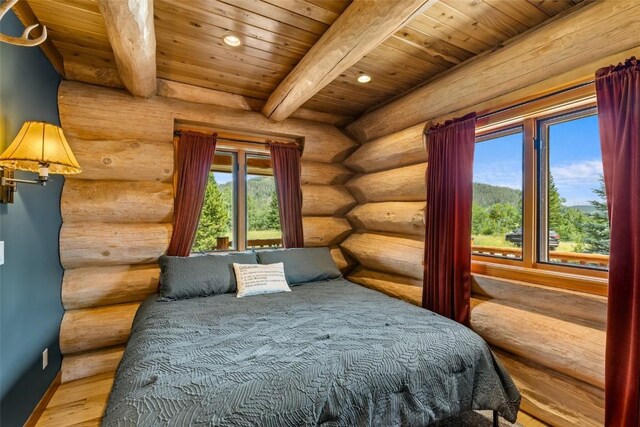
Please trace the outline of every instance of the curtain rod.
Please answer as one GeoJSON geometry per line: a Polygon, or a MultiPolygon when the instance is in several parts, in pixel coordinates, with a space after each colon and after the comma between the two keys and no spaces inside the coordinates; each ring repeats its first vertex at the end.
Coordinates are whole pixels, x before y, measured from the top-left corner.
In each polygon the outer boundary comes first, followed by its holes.
{"type": "MultiPolygon", "coordinates": [[[[182,130],[174,130],[174,136],[181,136],[183,132],[182,130]]],[[[218,133],[216,132],[211,132],[211,135],[215,135],[218,133]]],[[[208,135],[208,133],[201,132],[204,133],[202,134],[208,135]]]]}
{"type": "Polygon", "coordinates": [[[586,82],[557,91],[549,93],[545,95],[541,96],[513,105],[494,111],[487,113],[481,115],[477,117],[478,120],[490,117],[524,106],[564,93],[570,92],[584,87],[593,84],[596,80],[591,80],[586,82]]]}
{"type": "MultiPolygon", "coordinates": [[[[299,146],[296,142],[291,141],[287,141],[267,140],[267,142],[260,142],[241,139],[224,137],[219,137],[217,139],[232,142],[237,142],[258,145],[268,147],[273,143],[278,144],[289,144],[299,146]]],[[[174,130],[174,136],[181,136],[183,132],[182,130],[174,130]]],[[[212,133],[216,135],[216,132],[212,133]]]]}
{"type": "MultiPolygon", "coordinates": [[[[239,142],[258,145],[268,146],[270,144],[266,143],[246,140],[242,139],[230,138],[222,137],[218,137],[218,140],[224,140],[232,142],[239,142]]],[[[183,132],[183,131],[179,130],[175,130],[174,132],[174,136],[181,136],[183,132]]],[[[215,131],[214,134],[216,134],[215,131]]]]}

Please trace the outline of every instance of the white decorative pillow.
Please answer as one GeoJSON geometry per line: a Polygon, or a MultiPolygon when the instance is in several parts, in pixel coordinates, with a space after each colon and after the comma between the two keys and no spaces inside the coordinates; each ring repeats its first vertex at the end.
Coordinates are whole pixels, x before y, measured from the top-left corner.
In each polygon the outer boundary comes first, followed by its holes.
{"type": "Polygon", "coordinates": [[[286,280],[283,262],[274,264],[243,264],[233,263],[233,267],[235,272],[237,285],[237,297],[239,298],[247,296],[291,291],[286,280]]]}

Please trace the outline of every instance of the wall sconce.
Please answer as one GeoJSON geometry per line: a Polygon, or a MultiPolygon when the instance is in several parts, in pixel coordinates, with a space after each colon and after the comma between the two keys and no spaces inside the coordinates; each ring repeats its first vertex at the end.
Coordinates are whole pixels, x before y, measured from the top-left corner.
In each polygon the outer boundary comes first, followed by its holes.
{"type": "Polygon", "coordinates": [[[13,203],[13,194],[17,189],[17,183],[46,185],[49,173],[56,174],[76,174],[82,171],[69,146],[60,127],[45,122],[29,121],[24,123],[20,131],[11,144],[0,156],[0,166],[2,170],[0,177],[0,203],[13,203]],[[37,172],[39,176],[36,180],[13,179],[13,173],[15,169],[27,171],[37,172]]]}

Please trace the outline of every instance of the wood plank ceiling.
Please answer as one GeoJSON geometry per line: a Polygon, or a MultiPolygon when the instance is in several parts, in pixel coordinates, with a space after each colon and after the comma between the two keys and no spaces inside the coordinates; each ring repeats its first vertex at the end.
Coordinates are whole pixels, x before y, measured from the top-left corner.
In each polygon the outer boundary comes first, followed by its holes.
{"type": "MultiPolygon", "coordinates": [[[[191,0],[185,1],[155,0],[154,9],[157,50],[157,74],[159,78],[242,95],[264,101],[313,45],[349,5],[351,1],[333,0],[191,0]],[[222,38],[230,33],[239,36],[244,43],[235,49],[224,44],[222,38]]],[[[305,103],[302,108],[355,118],[364,112],[382,104],[463,62],[483,52],[493,50],[512,38],[574,6],[583,0],[441,0],[373,50],[305,103]],[[357,83],[356,78],[361,74],[368,74],[373,79],[367,84],[357,83]]],[[[117,85],[110,76],[117,76],[115,61],[102,16],[95,0],[28,0],[29,5],[40,22],[48,27],[51,40],[63,57],[67,78],[87,81],[88,68],[93,78],[106,85],[117,85]]]]}

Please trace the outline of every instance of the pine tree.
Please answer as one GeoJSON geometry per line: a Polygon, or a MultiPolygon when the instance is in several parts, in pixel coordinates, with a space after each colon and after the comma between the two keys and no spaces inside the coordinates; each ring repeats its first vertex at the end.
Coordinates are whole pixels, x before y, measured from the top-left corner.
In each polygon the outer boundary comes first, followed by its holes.
{"type": "Polygon", "coordinates": [[[280,230],[281,228],[279,214],[278,200],[277,193],[273,190],[271,197],[269,208],[266,212],[265,217],[265,229],[270,230],[280,230]]]}
{"type": "Polygon", "coordinates": [[[229,236],[230,232],[229,222],[230,223],[229,212],[222,194],[216,182],[213,174],[210,174],[209,180],[205,192],[205,198],[193,248],[193,251],[209,251],[216,248],[216,241],[217,237],[229,236]]]}
{"type": "Polygon", "coordinates": [[[563,204],[567,201],[561,197],[555,184],[553,176],[549,173],[548,190],[548,218],[549,228],[561,233],[563,226],[563,204]]]}
{"type": "Polygon", "coordinates": [[[598,196],[598,200],[592,200],[588,202],[595,208],[595,212],[589,216],[589,220],[584,225],[585,236],[584,241],[585,245],[583,250],[587,253],[609,254],[610,235],[608,211],[603,177],[601,175],[599,188],[593,190],[593,193],[598,196]]]}

